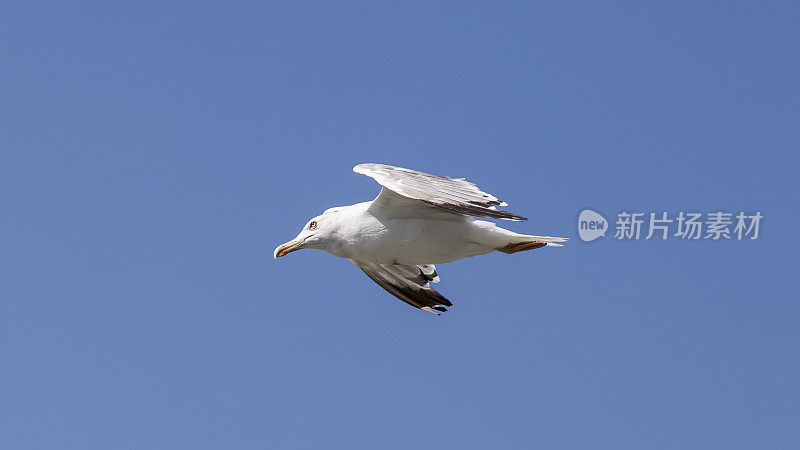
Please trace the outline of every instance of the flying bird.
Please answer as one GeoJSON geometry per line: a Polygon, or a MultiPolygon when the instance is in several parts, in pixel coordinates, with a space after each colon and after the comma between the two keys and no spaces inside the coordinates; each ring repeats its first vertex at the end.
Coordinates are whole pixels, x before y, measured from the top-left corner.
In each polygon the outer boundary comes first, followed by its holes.
{"type": "Polygon", "coordinates": [[[354,172],[372,177],[383,187],[375,200],[347,206],[331,208],[307,222],[296,238],[277,247],[274,252],[275,259],[301,249],[319,249],[349,260],[385,290],[413,307],[438,315],[453,304],[429,285],[440,281],[435,265],[497,251],[509,254],[550,246],[560,246],[567,238],[519,234],[499,227],[491,222],[476,219],[472,216],[517,221],[529,219],[497,208],[508,205],[462,178],[451,178],[383,164],[366,163],[355,166],[354,172]]]}

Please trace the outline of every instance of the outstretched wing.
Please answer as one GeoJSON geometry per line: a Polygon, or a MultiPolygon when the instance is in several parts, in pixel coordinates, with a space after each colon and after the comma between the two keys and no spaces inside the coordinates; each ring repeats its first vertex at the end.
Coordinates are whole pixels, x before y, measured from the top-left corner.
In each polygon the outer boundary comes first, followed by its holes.
{"type": "Polygon", "coordinates": [[[413,170],[381,164],[367,163],[354,166],[354,172],[372,177],[385,188],[407,198],[418,200],[425,203],[454,213],[472,216],[521,221],[528,219],[519,215],[497,209],[496,206],[508,206],[505,202],[500,201],[497,197],[482,191],[474,184],[462,179],[457,179],[425,173],[413,170]]]}
{"type": "Polygon", "coordinates": [[[437,315],[447,311],[446,307],[452,306],[451,302],[435,290],[430,287],[429,282],[438,282],[439,278],[434,265],[394,265],[371,263],[350,260],[369,277],[384,289],[399,299],[412,306],[437,315]]]}

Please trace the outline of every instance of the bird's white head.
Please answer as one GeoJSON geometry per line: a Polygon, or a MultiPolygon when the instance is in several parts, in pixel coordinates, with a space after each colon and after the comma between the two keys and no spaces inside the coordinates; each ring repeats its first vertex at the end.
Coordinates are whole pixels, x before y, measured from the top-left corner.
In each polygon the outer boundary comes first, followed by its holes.
{"type": "Polygon", "coordinates": [[[321,215],[313,218],[307,222],[296,238],[281,245],[276,248],[273,255],[276,259],[294,251],[307,248],[323,250],[327,251],[329,246],[335,243],[337,239],[336,209],[332,208],[321,215]]]}

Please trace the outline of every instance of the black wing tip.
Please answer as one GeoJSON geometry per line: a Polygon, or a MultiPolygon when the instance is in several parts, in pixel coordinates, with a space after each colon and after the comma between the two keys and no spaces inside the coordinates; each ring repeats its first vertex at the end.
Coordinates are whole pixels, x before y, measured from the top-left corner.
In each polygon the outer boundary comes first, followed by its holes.
{"type": "Polygon", "coordinates": [[[509,220],[520,221],[529,221],[530,219],[526,217],[522,216],[512,213],[504,211],[500,211],[501,214],[502,212],[502,216],[498,216],[497,218],[509,220]]]}
{"type": "MultiPolygon", "coordinates": [[[[427,286],[423,286],[419,282],[419,288],[413,288],[409,285],[402,283],[392,283],[392,280],[381,275],[376,269],[380,269],[385,273],[390,275],[395,279],[399,281],[406,281],[415,282],[411,279],[406,280],[396,273],[388,272],[387,267],[392,267],[392,265],[380,265],[372,264],[360,265],[353,261],[365,274],[382,288],[390,294],[413,307],[438,315],[448,310],[444,307],[449,307],[453,306],[452,302],[446,298],[437,291],[427,286]]],[[[423,277],[424,273],[418,268],[417,276],[423,277]]]]}

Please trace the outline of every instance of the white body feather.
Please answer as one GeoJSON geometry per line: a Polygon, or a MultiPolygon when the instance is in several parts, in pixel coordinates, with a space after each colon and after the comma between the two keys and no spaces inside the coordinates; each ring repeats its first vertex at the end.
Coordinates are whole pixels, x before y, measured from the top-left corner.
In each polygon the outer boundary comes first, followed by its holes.
{"type": "Polygon", "coordinates": [[[398,216],[395,204],[391,213],[385,208],[375,207],[371,201],[336,209],[336,219],[341,244],[325,250],[337,256],[354,260],[382,264],[439,264],[488,253],[512,243],[533,240],[548,242],[560,241],[560,238],[553,238],[523,235],[498,227],[494,223],[448,213],[423,204],[412,213],[416,217],[398,216]]]}

